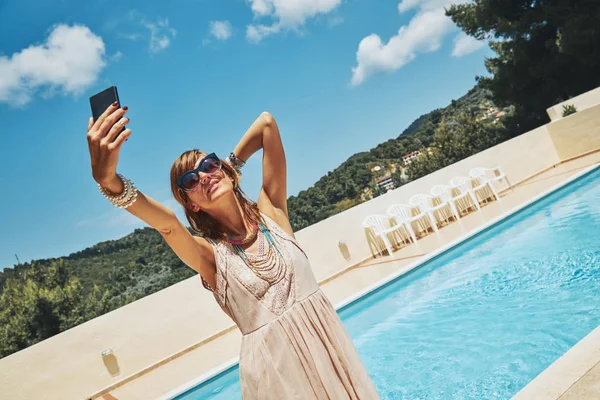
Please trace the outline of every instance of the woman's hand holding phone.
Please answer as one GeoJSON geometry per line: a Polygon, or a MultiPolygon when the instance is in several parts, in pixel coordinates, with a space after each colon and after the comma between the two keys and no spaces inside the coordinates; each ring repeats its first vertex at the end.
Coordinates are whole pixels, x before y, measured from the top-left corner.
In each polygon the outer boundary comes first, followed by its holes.
{"type": "Polygon", "coordinates": [[[88,129],[87,138],[90,155],[93,179],[104,188],[113,193],[117,194],[123,191],[123,186],[121,181],[117,176],[117,167],[119,154],[123,144],[131,134],[131,129],[126,129],[126,125],[130,121],[125,115],[129,109],[126,106],[121,108],[117,101],[107,108],[101,116],[95,121],[90,117],[88,125],[88,129]]]}

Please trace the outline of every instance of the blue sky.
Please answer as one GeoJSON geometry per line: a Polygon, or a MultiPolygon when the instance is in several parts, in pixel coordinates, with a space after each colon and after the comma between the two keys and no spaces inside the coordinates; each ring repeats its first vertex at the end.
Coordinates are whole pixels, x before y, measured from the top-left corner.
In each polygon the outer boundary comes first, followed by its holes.
{"type": "MultiPolygon", "coordinates": [[[[117,85],[123,105],[129,105],[133,134],[122,150],[119,171],[134,181],[141,191],[175,209],[176,205],[169,192],[168,172],[172,161],[182,152],[194,147],[226,156],[252,121],[263,111],[270,111],[278,122],[287,154],[289,195],[297,194],[355,153],[397,136],[416,118],[459,97],[475,84],[474,76],[485,74],[483,62],[490,48],[461,34],[443,13],[443,7],[461,0],[191,0],[111,2],[106,0],[45,2],[24,0],[2,0],[0,6],[0,184],[3,190],[0,199],[0,268],[13,265],[17,254],[22,262],[40,258],[64,256],[104,240],[119,238],[144,225],[122,210],[113,208],[99,193],[92,179],[85,135],[89,109],[89,96],[111,85],[117,85]]],[[[248,162],[242,187],[255,199],[260,187],[260,155],[248,162]]]]}

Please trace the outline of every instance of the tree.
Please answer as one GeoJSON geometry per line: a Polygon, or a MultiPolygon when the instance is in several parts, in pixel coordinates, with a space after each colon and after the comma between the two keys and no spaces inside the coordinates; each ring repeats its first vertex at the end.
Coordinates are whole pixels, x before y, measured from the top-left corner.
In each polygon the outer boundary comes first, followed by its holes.
{"type": "Polygon", "coordinates": [[[333,210],[333,214],[336,214],[344,211],[355,206],[356,205],[361,203],[357,200],[344,199],[336,204],[333,210]]]}
{"type": "MultiPolygon", "coordinates": [[[[86,294],[78,279],[69,277],[62,259],[47,266],[34,264],[25,272],[23,277],[11,277],[5,282],[5,286],[0,298],[0,357],[3,357],[34,344],[106,312],[109,306],[109,294],[98,287],[86,294]]],[[[117,308],[123,304],[116,304],[117,308]]]]}
{"type": "Polygon", "coordinates": [[[598,22],[600,18],[600,2],[596,0],[515,0],[511,1],[479,0],[465,4],[453,5],[447,10],[447,14],[466,33],[478,39],[496,39],[489,43],[496,56],[486,60],[485,64],[492,77],[477,77],[482,85],[492,91],[497,105],[501,107],[512,105],[516,107],[515,117],[510,120],[511,129],[518,129],[512,134],[517,134],[534,128],[548,121],[545,110],[549,107],[600,85],[600,33],[598,22]]]}
{"type": "Polygon", "coordinates": [[[465,113],[458,116],[454,122],[442,121],[434,134],[434,146],[431,150],[432,154],[425,153],[412,161],[408,168],[408,174],[411,180],[418,179],[448,165],[452,164],[495,145],[509,138],[507,131],[501,122],[479,121],[471,115],[465,113]]]}
{"type": "Polygon", "coordinates": [[[418,179],[442,168],[449,164],[446,158],[440,149],[434,148],[431,154],[426,153],[413,160],[407,167],[407,173],[411,181],[418,179]]]}
{"type": "Polygon", "coordinates": [[[406,183],[407,183],[408,179],[403,175],[401,167],[397,167],[396,171],[391,174],[392,179],[395,188],[398,188],[406,183]]]}
{"type": "Polygon", "coordinates": [[[467,114],[463,114],[458,116],[454,124],[442,122],[436,132],[434,139],[448,165],[459,161],[508,139],[508,133],[501,122],[478,121],[477,119],[467,114]]]}

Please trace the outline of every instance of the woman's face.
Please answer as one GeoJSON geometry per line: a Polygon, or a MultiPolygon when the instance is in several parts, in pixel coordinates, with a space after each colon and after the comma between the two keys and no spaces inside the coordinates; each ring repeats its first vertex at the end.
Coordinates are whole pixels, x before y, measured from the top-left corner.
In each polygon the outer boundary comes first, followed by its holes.
{"type": "MultiPolygon", "coordinates": [[[[192,211],[197,212],[202,209],[207,210],[215,209],[219,207],[219,200],[233,192],[233,183],[222,168],[213,174],[199,172],[200,182],[192,191],[186,192],[189,202],[189,207],[192,211]]],[[[194,168],[198,168],[200,161],[206,156],[202,154],[195,163],[194,168]]]]}

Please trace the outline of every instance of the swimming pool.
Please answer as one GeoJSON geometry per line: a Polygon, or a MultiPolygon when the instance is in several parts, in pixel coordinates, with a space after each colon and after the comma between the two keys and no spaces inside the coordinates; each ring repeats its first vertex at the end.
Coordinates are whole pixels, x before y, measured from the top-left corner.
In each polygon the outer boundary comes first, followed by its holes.
{"type": "MultiPolygon", "coordinates": [[[[376,386],[382,399],[508,399],[581,339],[600,324],[600,179],[600,167],[557,191],[422,265],[408,274],[396,279],[339,311],[376,386]]],[[[237,367],[233,367],[206,382],[176,397],[177,400],[220,399],[241,399],[237,367]]]]}

